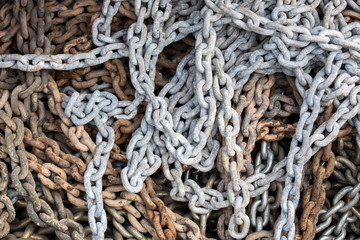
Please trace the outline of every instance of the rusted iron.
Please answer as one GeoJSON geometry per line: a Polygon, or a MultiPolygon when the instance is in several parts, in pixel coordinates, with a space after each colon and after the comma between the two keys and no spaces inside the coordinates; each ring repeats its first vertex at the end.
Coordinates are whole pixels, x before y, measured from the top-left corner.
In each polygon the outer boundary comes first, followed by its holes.
{"type": "MultiPolygon", "coordinates": [[[[76,125],[68,118],[62,105],[71,92],[86,90],[106,90],[114,94],[120,101],[133,101],[136,97],[135,85],[132,85],[128,59],[111,59],[103,64],[66,71],[41,70],[30,72],[8,69],[0,69],[0,239],[91,239],[91,231],[88,221],[88,208],[84,175],[90,161],[96,152],[98,130],[92,124],[76,125]]],[[[139,194],[127,192],[120,177],[121,171],[128,162],[126,148],[134,132],[142,127],[147,105],[146,100],[137,107],[136,117],[116,120],[110,124],[114,132],[115,144],[111,150],[102,181],[102,196],[110,227],[104,233],[108,239],[232,239],[228,229],[235,208],[228,207],[205,214],[194,213],[186,204],[171,199],[171,184],[160,172],[146,178],[145,184],[139,194]]],[[[240,129],[235,142],[242,150],[231,155],[222,154],[230,143],[225,136],[216,136],[222,144],[214,166],[209,173],[201,173],[189,165],[178,166],[176,161],[169,163],[184,172],[183,179],[195,181],[203,188],[227,192],[239,174],[242,181],[257,171],[262,172],[269,161],[280,162],[289,150],[289,139],[293,137],[297,129],[303,92],[299,92],[293,77],[282,74],[267,74],[254,73],[243,86],[235,90],[231,103],[239,118],[240,129]],[[264,156],[262,145],[266,141],[274,158],[264,156]]],[[[312,239],[329,236],[331,231],[341,231],[341,225],[349,234],[349,239],[354,239],[360,235],[360,214],[359,203],[354,203],[358,193],[348,193],[341,198],[338,192],[357,188],[360,176],[360,151],[356,144],[356,128],[346,122],[340,129],[334,141],[318,151],[311,160],[302,180],[301,207],[294,218],[296,224],[295,239],[312,239]],[[328,226],[324,216],[332,221],[328,226]]],[[[73,1],[20,0],[12,2],[0,2],[0,54],[74,54],[87,53],[95,48],[92,37],[91,26],[101,14],[101,1],[93,0],[73,1]]],[[[246,239],[274,239],[274,227],[280,220],[281,194],[284,190],[284,177],[267,185],[266,194],[258,199],[251,199],[245,209],[253,217],[246,239]]],[[[177,42],[166,46],[158,56],[154,73],[155,91],[159,91],[170,82],[183,58],[192,52],[197,40],[189,35],[177,42]]],[[[123,1],[111,21],[110,32],[116,32],[125,29],[139,20],[132,2],[123,1]]],[[[333,104],[329,102],[321,106],[325,110],[316,122],[319,126],[333,115],[333,104]]],[[[357,11],[346,9],[342,12],[345,22],[360,22],[360,15],[357,11]]],[[[224,123],[224,129],[234,128],[229,117],[224,123]]],[[[216,202],[221,200],[213,196],[203,202],[216,202]]],[[[241,232],[241,223],[237,223],[234,231],[241,232]]],[[[276,164],[271,163],[266,167],[271,168],[276,164]]],[[[252,189],[258,183],[251,182],[252,189]]]]}

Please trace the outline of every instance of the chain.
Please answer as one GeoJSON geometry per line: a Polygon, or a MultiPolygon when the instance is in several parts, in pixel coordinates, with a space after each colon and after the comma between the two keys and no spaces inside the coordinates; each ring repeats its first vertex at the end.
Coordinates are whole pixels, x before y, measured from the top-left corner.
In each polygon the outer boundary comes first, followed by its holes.
{"type": "MultiPolygon", "coordinates": [[[[262,231],[267,224],[269,223],[270,207],[268,199],[269,195],[269,191],[265,191],[264,193],[254,199],[254,203],[251,205],[250,214],[251,225],[255,228],[256,232],[262,231]],[[257,216],[257,211],[260,216],[257,216]]],[[[269,173],[274,163],[274,154],[269,145],[266,141],[261,141],[261,151],[256,155],[255,164],[255,174],[260,172],[264,174],[269,173]]]]}
{"type": "Polygon", "coordinates": [[[102,187],[102,178],[105,172],[108,160],[115,141],[115,131],[108,125],[112,123],[109,116],[118,105],[119,101],[114,95],[96,90],[92,95],[83,93],[81,94],[74,92],[71,96],[66,98],[62,105],[65,110],[65,116],[69,117],[75,125],[84,125],[88,123],[94,124],[98,129],[98,133],[96,137],[96,149],[92,159],[91,160],[88,165],[84,177],[84,184],[87,195],[87,201],[89,212],[89,224],[93,234],[93,239],[103,239],[107,226],[106,214],[103,206],[102,187]],[[100,222],[96,220],[100,218],[100,222]]]}
{"type": "MultiPolygon", "coordinates": [[[[316,227],[314,226],[314,222],[317,215],[322,208],[325,202],[326,194],[325,189],[323,186],[323,181],[331,175],[334,170],[335,160],[335,156],[331,150],[332,145],[331,143],[315,154],[314,159],[312,164],[313,184],[306,189],[304,195],[302,204],[303,210],[300,221],[300,227],[303,232],[304,230],[303,237],[305,239],[313,239],[315,235],[316,231],[316,227]]],[[[333,106],[331,105],[326,107],[325,111],[320,121],[319,125],[330,118],[332,112],[333,106]]]]}
{"type": "Polygon", "coordinates": [[[319,213],[319,217],[317,222],[316,231],[321,234],[321,239],[332,236],[344,239],[347,235],[346,231],[346,227],[350,224],[352,226],[351,229],[355,229],[355,231],[358,235],[357,226],[354,224],[357,220],[358,216],[353,213],[358,213],[356,209],[352,210],[353,207],[358,204],[360,197],[359,188],[360,190],[360,181],[354,186],[348,186],[341,189],[339,191],[334,197],[332,203],[334,204],[328,209],[322,209],[319,213]],[[330,226],[333,220],[333,216],[336,214],[339,214],[338,222],[330,226]]]}
{"type": "MultiPolygon", "coordinates": [[[[28,171],[29,165],[22,140],[21,121],[30,121],[33,134],[37,139],[43,135],[36,122],[45,118],[45,108],[37,102],[40,92],[48,91],[53,94],[54,111],[60,116],[65,131],[69,132],[72,124],[79,126],[89,123],[97,127],[96,148],[82,145],[83,152],[93,149],[84,177],[84,183],[89,211],[89,222],[94,239],[102,239],[107,226],[106,215],[103,205],[102,180],[115,140],[115,132],[111,125],[117,120],[134,120],[141,105],[146,105],[144,117],[136,119],[135,131],[126,149],[127,166],[121,170],[121,182],[130,193],[138,193],[143,189],[145,180],[160,168],[172,183],[171,195],[174,200],[189,202],[190,211],[204,216],[215,210],[235,208],[228,216],[228,232],[231,237],[241,239],[247,236],[252,221],[246,213],[251,198],[265,197],[273,181],[285,181],[281,202],[281,214],[274,233],[274,239],[294,239],[296,233],[295,212],[300,202],[300,192],[305,164],[314,156],[314,187],[307,190],[309,201],[304,200],[303,224],[301,228],[307,237],[314,234],[310,222],[315,220],[318,211],[320,222],[330,219],[335,211],[344,212],[337,226],[328,229],[327,221],[316,229],[325,230],[324,236],[335,234],[340,237],[346,226],[354,223],[354,216],[348,211],[359,198],[358,185],[355,178],[347,177],[354,184],[341,189],[334,199],[334,205],[325,213],[319,210],[324,192],[320,186],[322,182],[333,171],[316,165],[320,158],[331,163],[335,160],[321,148],[331,151],[331,141],[344,132],[347,122],[359,131],[358,77],[358,22],[348,23],[342,12],[348,6],[358,12],[359,7],[354,1],[246,1],[208,0],[200,1],[134,0],[134,15],[130,15],[133,20],[128,29],[113,31],[111,27],[114,17],[124,2],[106,0],[92,25],[92,41],[96,48],[75,54],[51,54],[50,40],[45,34],[50,28],[51,12],[40,0],[33,9],[34,2],[29,0],[27,5],[20,1],[15,1],[13,13],[20,23],[16,37],[20,54],[0,55],[0,68],[11,68],[26,71],[19,76],[23,84],[15,87],[11,94],[10,105],[18,119],[8,112],[1,117],[6,122],[5,137],[11,161],[13,184],[21,196],[28,202],[32,220],[42,226],[50,225],[57,229],[58,237],[68,230],[46,216],[54,217],[49,207],[34,194],[35,181],[28,171]],[[85,90],[79,92],[65,84],[61,94],[45,69],[68,70],[98,65],[112,59],[118,59],[128,57],[131,82],[135,90],[133,98],[124,96],[119,87],[112,92],[108,85],[96,86],[90,81],[80,81],[72,87],[85,90]],[[292,137],[289,153],[286,158],[278,161],[269,171],[263,172],[251,166],[251,154],[257,139],[278,140],[284,137],[292,137]],[[157,63],[165,47],[188,36],[195,38],[194,48],[179,62],[173,77],[161,88],[156,88],[157,63]],[[209,172],[216,164],[225,177],[216,191],[212,186],[203,186],[191,179],[183,180],[183,168],[189,166],[201,172],[209,172]],[[295,79],[297,103],[280,93],[269,95],[275,83],[275,73],[283,73],[295,79]],[[298,124],[269,122],[261,117],[287,117],[291,113],[299,113],[298,124]],[[335,107],[334,113],[326,117],[318,127],[314,122],[331,104],[335,107]],[[278,136],[270,136],[261,126],[279,127],[270,131],[278,136]],[[315,192],[315,185],[319,187],[320,193],[315,192]]],[[[169,219],[175,222],[178,216],[170,216],[156,220],[158,236],[162,234],[157,220],[169,228],[167,237],[174,238],[174,232],[169,219]]],[[[59,16],[70,16],[82,11],[75,8],[59,12],[59,16]]],[[[47,156],[61,166],[68,167],[66,163],[49,152],[47,156]]],[[[1,38],[1,53],[7,49],[9,40],[1,38]]],[[[58,185],[65,174],[58,169],[53,171],[58,175],[58,185]]],[[[7,17],[0,16],[5,21],[3,29],[11,27],[7,17]]],[[[75,34],[75,27],[69,26],[66,30],[75,34]]],[[[149,201],[147,207],[152,210],[153,204],[149,201]]],[[[100,69],[95,76],[103,76],[100,69]]],[[[347,178],[336,172],[338,178],[347,178]]],[[[342,160],[337,160],[341,164],[347,164],[342,160]]],[[[71,42],[65,49],[71,49],[71,42]]],[[[360,146],[360,136],[356,141],[360,146]]],[[[48,183],[53,188],[59,187],[48,183]]],[[[256,229],[261,230],[261,223],[256,229]]]]}
{"type": "MultiPolygon", "coordinates": [[[[55,185],[51,180],[49,184],[56,190],[60,189],[57,184],[66,187],[66,174],[59,168],[54,165],[47,170],[39,168],[38,159],[32,154],[27,151],[24,144],[25,132],[24,122],[29,121],[33,136],[37,138],[43,134],[40,128],[45,118],[45,108],[43,103],[40,99],[47,86],[49,73],[45,70],[41,70],[33,73],[18,73],[20,80],[20,85],[13,87],[9,100],[9,94],[4,94],[2,107],[7,106],[5,111],[1,110],[3,114],[1,118],[7,124],[4,128],[5,134],[3,142],[7,149],[6,153],[8,157],[12,169],[11,176],[12,183],[20,198],[25,199],[27,213],[30,218],[37,226],[46,227],[52,227],[55,231],[57,237],[64,239],[84,239],[83,227],[79,224],[69,218],[63,203],[60,191],[51,191],[43,185],[39,195],[39,189],[35,189],[37,184],[30,170],[35,167],[43,170],[39,175],[39,179],[45,175],[49,177],[52,173],[60,175],[53,178],[58,180],[55,185]],[[50,203],[56,208],[56,215],[49,204],[50,203]],[[38,196],[43,194],[46,201],[38,196]],[[22,118],[12,117],[13,114],[22,118]]],[[[33,1],[22,2],[16,1],[13,6],[13,14],[20,24],[20,30],[17,34],[17,45],[20,52],[24,54],[50,54],[50,41],[44,34],[49,30],[51,23],[50,13],[43,0],[38,0],[34,5],[33,1]],[[31,21],[27,26],[27,20],[31,21]]],[[[12,211],[9,202],[6,202],[7,210],[12,211]]],[[[10,215],[10,221],[14,220],[15,212],[10,215]]],[[[9,232],[4,229],[6,234],[9,232]]]]}
{"type": "MultiPolygon", "coordinates": [[[[223,4],[218,8],[213,9],[211,4],[204,9],[199,17],[203,22],[204,28],[199,30],[196,36],[195,52],[190,53],[180,64],[182,75],[178,74],[163,89],[157,98],[154,94],[154,68],[158,53],[164,46],[164,38],[160,37],[162,31],[158,29],[169,17],[170,9],[166,3],[154,2],[156,10],[161,6],[164,12],[158,10],[159,16],[154,15],[155,10],[151,12],[145,7],[141,7],[140,1],[135,3],[135,13],[138,17],[137,22],[130,26],[127,34],[132,82],[136,90],[135,96],[138,101],[131,105],[132,110],[145,98],[148,102],[147,111],[140,127],[134,134],[127,150],[128,167],[122,170],[122,181],[130,192],[140,192],[144,179],[156,170],[164,160],[164,155],[160,158],[149,146],[153,133],[161,139],[160,133],[164,135],[165,142],[173,142],[172,147],[158,141],[152,142],[159,146],[158,153],[169,151],[168,157],[175,159],[175,164],[191,165],[203,171],[212,166],[211,161],[207,160],[204,167],[202,157],[198,152],[208,144],[198,140],[207,139],[214,126],[214,110],[216,105],[213,100],[219,101],[221,107],[217,111],[219,130],[224,138],[227,147],[223,149],[222,156],[238,156],[239,160],[234,163],[232,174],[237,174],[244,167],[235,163],[241,162],[242,148],[231,139],[237,136],[239,131],[239,120],[235,110],[230,107],[234,92],[232,85],[237,89],[243,85],[251,72],[260,70],[264,63],[261,56],[265,54],[255,50],[254,54],[259,57],[252,63],[250,58],[242,62],[238,61],[238,65],[227,73],[223,71],[225,64],[222,60],[221,50],[215,46],[216,32],[213,26],[225,11],[236,24],[248,31],[259,33],[273,36],[269,42],[264,44],[264,49],[272,53],[279,65],[292,69],[293,73],[285,73],[297,76],[297,88],[304,98],[300,112],[301,117],[286,161],[279,162],[280,169],[286,165],[287,172],[282,204],[282,215],[275,232],[275,238],[279,238],[283,228],[289,232],[289,238],[293,238],[295,231],[293,216],[299,200],[299,187],[302,169],[306,161],[317,152],[320,146],[325,145],[335,137],[343,124],[356,112],[357,108],[343,112],[350,103],[345,101],[345,108],[338,108],[335,114],[315,131],[316,135],[310,135],[315,119],[321,110],[321,100],[326,103],[336,98],[337,94],[325,94],[324,85],[327,77],[326,87],[334,83],[344,59],[335,60],[339,50],[336,43],[342,44],[349,40],[336,41],[336,33],[327,33],[326,27],[331,27],[328,22],[324,22],[324,29],[318,31],[318,36],[333,37],[324,43],[306,30],[309,38],[305,37],[306,27],[302,27],[304,39],[312,39],[304,45],[311,47],[311,43],[316,43],[322,51],[332,51],[327,61],[334,61],[331,69],[321,69],[312,83],[311,76],[302,70],[311,63],[309,56],[294,63],[290,63],[290,54],[280,47],[284,43],[278,35],[278,31],[285,37],[284,29],[279,30],[278,23],[244,10],[240,6],[223,4]],[[165,96],[184,85],[180,80],[191,76],[196,87],[193,91],[193,101],[199,104],[198,111],[190,104],[183,105],[205,114],[203,120],[199,117],[199,126],[195,125],[190,141],[194,141],[195,145],[190,143],[181,132],[176,132],[177,118],[174,126],[173,114],[167,110],[168,103],[174,106],[165,96]],[[221,77],[224,87],[221,92],[209,91],[215,80],[221,77]],[[272,27],[268,30],[243,22],[244,15],[255,23],[272,27]],[[155,23],[148,29],[142,22],[151,15],[155,23]],[[241,66],[246,66],[246,61],[250,61],[253,66],[246,71],[240,72],[241,66]],[[334,133],[326,137],[322,134],[325,128],[332,129],[334,133]],[[234,76],[245,79],[234,84],[229,80],[234,76]],[[215,66],[219,76],[212,74],[211,66],[215,66]],[[186,64],[194,72],[184,73],[186,64]],[[155,43],[156,39],[163,39],[161,44],[155,43]],[[233,126],[225,124],[224,120],[232,122],[233,126]],[[204,133],[200,130],[202,126],[206,127],[204,133]],[[200,137],[197,132],[206,134],[200,137]],[[339,124],[335,121],[342,117],[339,124]],[[314,148],[308,148],[315,142],[314,148]],[[189,62],[193,58],[195,62],[189,62]],[[153,53],[148,52],[149,48],[153,53]]],[[[177,170],[170,173],[169,178],[179,184],[171,194],[179,200],[189,199],[190,208],[200,213],[207,213],[209,209],[218,209],[213,207],[198,208],[205,205],[205,196],[195,182],[188,181],[186,185],[180,181],[181,172],[177,170]],[[185,185],[191,188],[197,195],[186,195],[185,185]]],[[[245,224],[243,233],[230,232],[232,236],[239,238],[246,236],[249,220],[242,211],[249,201],[245,183],[234,175],[229,197],[233,189],[240,190],[241,184],[243,197],[230,198],[227,204],[237,205],[236,214],[230,219],[229,228],[234,230],[235,224],[245,224]]],[[[343,9],[343,5],[336,9],[331,4],[326,9],[320,5],[324,10],[325,16],[336,16],[343,9]]],[[[210,156],[216,156],[217,148],[212,146],[220,145],[214,141],[209,143],[210,156]]],[[[300,15],[312,11],[321,2],[315,2],[307,9],[295,14],[300,15]]],[[[278,171],[271,175],[279,177],[283,174],[278,171]]],[[[349,51],[356,49],[348,44],[349,51]]],[[[225,170],[230,168],[225,165],[225,170]]],[[[340,103],[334,105],[340,107],[340,103]]]]}
{"type": "Polygon", "coordinates": [[[334,173],[329,177],[330,181],[326,184],[324,184],[326,192],[326,197],[324,207],[319,212],[319,216],[315,219],[314,223],[316,226],[316,233],[319,239],[333,238],[352,239],[354,236],[359,234],[358,227],[356,220],[359,215],[357,210],[359,199],[359,185],[358,168],[359,158],[357,153],[359,148],[354,146],[355,138],[352,134],[339,138],[333,145],[333,152],[337,155],[334,159],[334,173]],[[348,160],[349,156],[353,156],[354,162],[348,160]],[[345,171],[346,178],[343,174],[339,174],[339,171],[345,171]],[[345,142],[348,147],[343,147],[345,142]]]}
{"type": "Polygon", "coordinates": [[[11,200],[7,195],[6,192],[7,186],[8,188],[9,178],[8,171],[7,167],[5,163],[1,161],[0,163],[1,169],[1,173],[0,202],[1,203],[0,210],[2,222],[0,226],[1,232],[0,237],[2,238],[6,236],[9,233],[10,229],[10,225],[9,225],[15,218],[15,209],[11,200]]]}
{"type": "Polygon", "coordinates": [[[82,226],[77,223],[68,219],[57,220],[52,209],[50,207],[47,202],[39,198],[35,190],[35,182],[32,175],[28,170],[29,166],[28,158],[36,159],[36,157],[25,151],[24,145],[22,141],[24,136],[23,131],[24,127],[22,121],[18,118],[15,117],[10,120],[9,125],[6,126],[5,131],[5,137],[6,145],[8,149],[8,153],[11,160],[12,170],[11,175],[14,186],[19,195],[26,200],[28,214],[32,221],[39,226],[45,227],[50,226],[54,227],[57,236],[66,239],[70,239],[70,236],[81,240],[83,233],[82,226]],[[68,231],[74,229],[70,232],[68,231]]]}

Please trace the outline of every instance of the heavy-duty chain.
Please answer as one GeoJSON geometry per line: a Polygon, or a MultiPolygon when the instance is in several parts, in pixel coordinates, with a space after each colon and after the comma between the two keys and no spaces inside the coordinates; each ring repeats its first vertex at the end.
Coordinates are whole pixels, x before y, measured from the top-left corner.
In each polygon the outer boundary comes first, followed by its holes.
{"type": "Polygon", "coordinates": [[[360,4],[352,0],[245,1],[231,0],[105,0],[100,2],[93,0],[74,1],[16,0],[12,3],[0,3],[0,144],[0,238],[28,237],[32,234],[46,235],[46,230],[35,231],[35,227],[50,228],[59,239],[85,239],[91,231],[92,239],[106,239],[109,218],[114,229],[112,237],[146,239],[146,232],[155,239],[205,239],[206,234],[216,234],[219,239],[256,239],[260,238],[289,239],[342,239],[359,237],[360,200],[359,151],[355,144],[360,146],[359,59],[360,4]],[[150,176],[160,174],[170,183],[162,193],[174,201],[186,202],[192,220],[170,210],[150,176]],[[28,221],[35,223],[16,235],[13,222],[18,222],[15,208],[25,208],[28,221]],[[75,207],[88,210],[87,219],[82,216],[84,210],[68,208],[68,202],[62,202],[63,195],[75,207]],[[86,229],[75,220],[90,222],[86,229]],[[215,225],[216,230],[206,229],[215,225]],[[124,223],[123,213],[128,221],[124,223]]]}

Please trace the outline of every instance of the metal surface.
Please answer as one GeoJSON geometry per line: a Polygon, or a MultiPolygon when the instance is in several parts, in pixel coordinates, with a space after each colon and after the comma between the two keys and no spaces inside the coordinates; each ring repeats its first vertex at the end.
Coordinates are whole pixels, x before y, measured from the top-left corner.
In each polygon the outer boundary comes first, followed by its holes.
{"type": "Polygon", "coordinates": [[[276,1],[182,0],[80,0],[17,0],[0,4],[0,239],[207,239],[358,239],[360,235],[360,186],[359,121],[360,105],[357,101],[359,89],[359,32],[360,6],[353,0],[276,1]]]}

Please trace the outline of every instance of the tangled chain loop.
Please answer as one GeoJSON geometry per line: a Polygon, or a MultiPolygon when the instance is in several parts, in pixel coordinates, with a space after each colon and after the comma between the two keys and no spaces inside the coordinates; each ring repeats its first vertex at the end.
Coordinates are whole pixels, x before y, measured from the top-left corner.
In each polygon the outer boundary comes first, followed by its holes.
{"type": "MultiPolygon", "coordinates": [[[[230,206],[235,207],[229,223],[229,232],[232,237],[240,239],[247,235],[251,222],[245,210],[252,198],[265,195],[272,181],[285,181],[281,202],[281,217],[275,230],[274,239],[295,239],[295,212],[300,200],[300,189],[304,165],[322,148],[334,140],[343,125],[348,122],[360,131],[359,77],[360,23],[347,23],[341,13],[347,6],[346,0],[322,1],[250,1],[206,0],[202,1],[134,0],[137,19],[127,30],[111,33],[110,26],[113,17],[121,5],[121,1],[115,1],[112,7],[109,0],[105,0],[100,17],[95,21],[92,30],[94,44],[99,48],[77,55],[0,55],[0,67],[20,69],[26,71],[37,71],[41,69],[71,69],[99,64],[113,58],[129,57],[129,66],[132,84],[136,90],[134,102],[120,101],[111,93],[95,91],[91,94],[74,92],[63,104],[66,115],[77,125],[92,123],[99,129],[96,141],[97,149],[85,174],[90,223],[95,237],[102,238],[106,225],[101,194],[101,180],[112,145],[114,132],[108,125],[116,117],[126,117],[131,119],[140,103],[147,102],[147,108],[140,127],[135,131],[127,148],[128,166],[121,171],[122,182],[129,192],[136,193],[141,191],[145,179],[161,167],[165,175],[174,184],[170,195],[176,200],[189,202],[190,209],[196,213],[203,214],[230,206]],[[296,87],[303,99],[299,120],[287,157],[275,164],[271,171],[260,171],[249,168],[245,146],[237,143],[241,123],[236,110],[232,105],[235,91],[244,87],[253,73],[270,74],[280,72],[296,77],[296,87]],[[195,47],[179,64],[175,76],[159,92],[155,92],[155,72],[157,59],[164,47],[191,34],[196,38],[195,47]],[[183,165],[189,165],[205,173],[213,168],[217,155],[231,178],[225,192],[202,186],[192,180],[182,181],[183,165]],[[336,111],[331,117],[315,128],[313,123],[329,104],[334,104],[336,111]],[[220,148],[217,132],[225,139],[225,146],[220,148]],[[238,225],[242,225],[241,232],[236,231],[238,225]],[[100,216],[100,223],[94,220],[100,216]]],[[[352,189],[344,189],[344,195],[358,196],[358,185],[352,189]]],[[[360,6],[350,0],[349,6],[356,9],[360,6]]],[[[360,134],[356,139],[360,146],[360,134]]]]}
{"type": "Polygon", "coordinates": [[[65,116],[69,117],[75,125],[84,125],[88,123],[93,124],[97,127],[98,131],[96,138],[96,143],[97,147],[93,156],[87,167],[84,177],[84,184],[87,195],[87,201],[89,212],[89,224],[93,232],[93,238],[98,239],[103,239],[107,226],[107,222],[106,215],[103,204],[102,191],[102,179],[107,167],[107,162],[110,156],[110,152],[114,146],[115,138],[115,133],[112,127],[108,126],[114,121],[114,116],[118,116],[122,112],[122,108],[119,108],[119,102],[117,97],[111,93],[96,91],[91,94],[74,92],[70,97],[66,97],[62,105],[65,110],[65,116]],[[100,222],[96,222],[96,218],[100,218],[100,222]],[[94,187],[92,184],[94,181],[94,187]]]}

